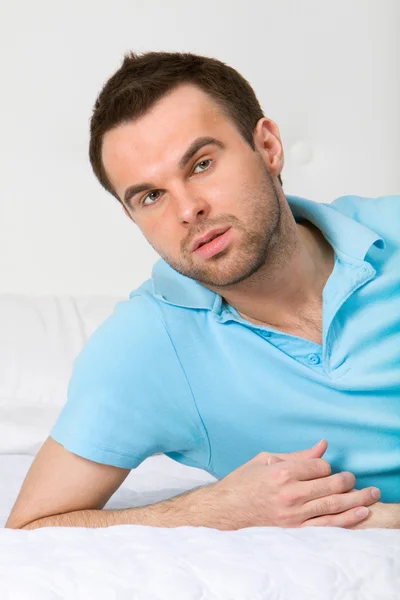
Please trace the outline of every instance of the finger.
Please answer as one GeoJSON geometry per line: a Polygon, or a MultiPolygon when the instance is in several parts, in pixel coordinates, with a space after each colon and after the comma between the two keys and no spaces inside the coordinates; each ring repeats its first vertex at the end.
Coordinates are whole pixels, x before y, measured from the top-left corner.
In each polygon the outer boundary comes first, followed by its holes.
{"type": "Polygon", "coordinates": [[[308,501],[313,500],[334,494],[339,494],[352,491],[356,483],[356,478],[353,473],[344,471],[336,474],[309,481],[301,482],[298,483],[296,491],[299,500],[308,501]]]}
{"type": "Polygon", "coordinates": [[[275,480],[288,481],[307,481],[327,477],[331,475],[331,466],[326,460],[317,458],[313,459],[283,461],[277,464],[271,465],[275,472],[274,475],[275,480]]]}
{"type": "Polygon", "coordinates": [[[335,515],[326,515],[310,519],[302,523],[301,527],[315,526],[328,527],[336,527],[349,528],[365,520],[368,516],[370,512],[368,508],[361,506],[335,515]]]}
{"type": "Polygon", "coordinates": [[[267,461],[271,456],[275,456],[283,460],[298,460],[310,458],[320,458],[325,452],[327,448],[327,441],[323,439],[314,446],[314,447],[307,449],[290,453],[273,453],[265,451],[261,452],[248,461],[250,463],[254,463],[259,464],[260,462],[264,464],[271,464],[267,461]]]}
{"type": "Polygon", "coordinates": [[[305,503],[303,507],[305,518],[304,520],[326,515],[337,514],[362,506],[366,507],[376,503],[380,496],[380,492],[378,488],[371,487],[352,493],[336,494],[332,495],[305,503]],[[377,496],[372,495],[375,490],[377,492],[377,496]]]}
{"type": "Polygon", "coordinates": [[[269,467],[270,466],[279,462],[284,462],[283,459],[282,459],[275,455],[272,455],[268,457],[266,463],[269,467]]]}
{"type": "Polygon", "coordinates": [[[312,447],[304,450],[287,453],[274,453],[274,455],[282,459],[287,460],[298,460],[310,458],[321,458],[327,449],[328,443],[324,438],[312,447]]]}

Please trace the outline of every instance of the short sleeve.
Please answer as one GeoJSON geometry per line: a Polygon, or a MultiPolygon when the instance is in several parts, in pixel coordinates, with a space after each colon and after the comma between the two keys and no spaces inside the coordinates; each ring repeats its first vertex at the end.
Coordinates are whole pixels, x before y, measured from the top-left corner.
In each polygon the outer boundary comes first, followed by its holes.
{"type": "Polygon", "coordinates": [[[125,468],[135,468],[147,457],[159,452],[172,454],[180,462],[195,466],[201,466],[197,458],[200,450],[206,452],[206,435],[191,394],[190,387],[154,300],[144,295],[134,295],[131,299],[117,304],[112,315],[94,332],[74,362],[72,375],[68,387],[67,401],[50,433],[51,437],[71,452],[93,461],[125,468]]]}

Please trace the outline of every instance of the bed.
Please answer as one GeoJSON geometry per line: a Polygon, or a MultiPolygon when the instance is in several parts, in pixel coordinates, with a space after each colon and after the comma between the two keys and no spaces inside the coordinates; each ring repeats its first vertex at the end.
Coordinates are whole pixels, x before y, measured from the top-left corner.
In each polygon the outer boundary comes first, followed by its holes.
{"type": "MultiPolygon", "coordinates": [[[[138,599],[155,600],[287,600],[397,600],[400,596],[400,534],[399,530],[377,529],[352,531],[338,528],[283,529],[266,527],[255,527],[234,531],[223,531],[201,527],[160,528],[134,525],[117,526],[100,529],[70,528],[46,528],[29,531],[3,529],[26,473],[64,402],[73,360],[89,336],[110,313],[119,297],[30,296],[5,294],[0,296],[0,463],[1,493],[0,501],[0,600],[87,600],[138,599]]],[[[163,455],[153,455],[131,473],[104,508],[126,508],[154,503],[216,480],[206,472],[180,464],[163,455]]]]}

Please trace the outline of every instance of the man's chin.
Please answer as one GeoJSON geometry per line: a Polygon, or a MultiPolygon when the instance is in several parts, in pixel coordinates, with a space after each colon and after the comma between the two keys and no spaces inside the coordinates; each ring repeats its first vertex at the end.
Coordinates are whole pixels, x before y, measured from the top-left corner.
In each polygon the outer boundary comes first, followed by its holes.
{"type": "Polygon", "coordinates": [[[235,274],[228,274],[226,266],[212,265],[206,267],[208,268],[185,268],[174,264],[164,259],[176,271],[186,277],[194,280],[207,287],[224,287],[233,284],[239,275],[235,274]]]}
{"type": "Polygon", "coordinates": [[[228,290],[229,288],[238,284],[245,280],[249,277],[248,268],[239,269],[237,265],[230,270],[228,265],[222,265],[220,266],[216,265],[207,271],[199,269],[193,269],[188,273],[182,273],[199,283],[217,292],[221,292],[221,290],[228,290]]]}
{"type": "Polygon", "coordinates": [[[228,288],[242,282],[252,275],[260,268],[259,261],[250,256],[236,252],[234,257],[228,248],[217,255],[205,260],[200,260],[196,257],[190,257],[190,264],[186,264],[182,265],[163,257],[166,262],[176,271],[184,276],[194,280],[203,285],[210,288],[228,288]]]}

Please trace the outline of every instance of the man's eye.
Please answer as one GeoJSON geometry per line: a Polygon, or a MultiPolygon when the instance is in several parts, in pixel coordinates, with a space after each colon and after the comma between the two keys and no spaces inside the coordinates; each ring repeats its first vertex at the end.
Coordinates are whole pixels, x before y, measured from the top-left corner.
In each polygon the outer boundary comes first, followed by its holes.
{"type": "Polygon", "coordinates": [[[200,167],[200,171],[198,172],[202,172],[209,169],[212,162],[212,160],[211,159],[207,159],[198,163],[195,168],[193,172],[195,173],[197,168],[200,167]]]}
{"type": "Polygon", "coordinates": [[[161,192],[158,190],[148,193],[143,199],[141,203],[146,205],[145,202],[146,199],[149,198],[153,200],[154,200],[158,199],[153,196],[154,194],[158,194],[161,192]]]}
{"type": "MultiPolygon", "coordinates": [[[[198,163],[195,168],[193,172],[194,173],[196,173],[196,169],[199,168],[201,170],[197,172],[203,172],[209,169],[211,165],[212,161],[212,159],[207,159],[198,163]]],[[[150,192],[146,195],[144,197],[141,202],[142,205],[147,206],[149,205],[146,201],[147,199],[154,200],[154,201],[158,199],[160,192],[160,190],[156,190],[151,192],[150,192]]],[[[151,201],[150,205],[151,205],[155,203],[151,201]]]]}

